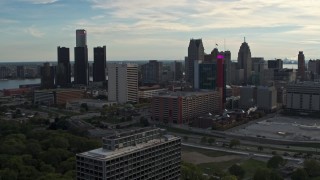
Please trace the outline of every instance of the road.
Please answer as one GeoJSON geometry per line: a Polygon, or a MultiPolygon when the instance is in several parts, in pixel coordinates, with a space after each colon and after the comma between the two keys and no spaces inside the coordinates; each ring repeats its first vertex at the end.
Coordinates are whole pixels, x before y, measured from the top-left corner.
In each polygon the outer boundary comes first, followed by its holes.
{"type": "MultiPolygon", "coordinates": [[[[184,146],[198,148],[203,149],[217,151],[225,152],[230,153],[242,155],[248,155],[246,156],[265,158],[269,158],[273,157],[273,155],[260,153],[254,153],[242,151],[229,149],[220,147],[211,147],[199,145],[187,143],[181,143],[183,147],[184,146]]],[[[303,163],[304,159],[300,158],[283,157],[283,159],[285,159],[291,161],[297,162],[299,164],[303,163]]]]}

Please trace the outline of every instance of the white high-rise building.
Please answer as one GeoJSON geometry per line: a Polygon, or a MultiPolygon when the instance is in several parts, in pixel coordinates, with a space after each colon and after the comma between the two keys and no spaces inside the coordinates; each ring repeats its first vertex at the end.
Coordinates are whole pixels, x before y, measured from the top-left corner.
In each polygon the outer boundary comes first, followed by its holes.
{"type": "Polygon", "coordinates": [[[119,103],[133,102],[137,102],[138,100],[138,65],[136,64],[118,64],[114,63],[112,64],[108,64],[108,100],[111,101],[115,101],[119,103]]]}
{"type": "Polygon", "coordinates": [[[165,131],[155,128],[145,128],[143,129],[136,129],[120,132],[116,132],[103,138],[103,146],[100,148],[77,154],[76,157],[76,179],[79,180],[159,180],[176,180],[180,179],[181,159],[181,138],[166,134],[162,135],[165,131]]]}

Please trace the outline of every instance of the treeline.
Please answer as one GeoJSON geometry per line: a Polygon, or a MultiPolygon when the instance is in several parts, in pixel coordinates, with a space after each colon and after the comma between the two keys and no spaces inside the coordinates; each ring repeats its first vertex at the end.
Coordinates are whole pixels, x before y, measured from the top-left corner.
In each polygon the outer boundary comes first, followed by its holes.
{"type": "Polygon", "coordinates": [[[24,123],[13,121],[8,121],[0,120],[0,180],[13,180],[17,179],[22,180],[60,180],[75,179],[75,154],[96,148],[101,146],[100,140],[93,140],[83,136],[78,135],[79,133],[72,133],[66,128],[68,130],[62,130],[65,125],[67,125],[66,121],[60,121],[60,124],[52,124],[49,129],[44,126],[36,126],[34,122],[24,123]]]}

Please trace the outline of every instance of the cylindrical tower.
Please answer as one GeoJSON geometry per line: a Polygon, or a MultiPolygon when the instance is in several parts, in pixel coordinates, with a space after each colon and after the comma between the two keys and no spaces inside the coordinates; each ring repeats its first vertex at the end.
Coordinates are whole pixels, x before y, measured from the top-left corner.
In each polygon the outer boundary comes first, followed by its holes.
{"type": "Polygon", "coordinates": [[[77,31],[76,29],[76,47],[85,47],[87,44],[86,30],[82,29],[78,29],[77,31]]]}

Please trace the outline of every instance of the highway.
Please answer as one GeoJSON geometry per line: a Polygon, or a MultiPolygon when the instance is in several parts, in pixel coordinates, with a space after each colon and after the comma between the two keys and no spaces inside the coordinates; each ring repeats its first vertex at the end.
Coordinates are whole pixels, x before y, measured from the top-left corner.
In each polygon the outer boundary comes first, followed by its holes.
{"type": "MultiPolygon", "coordinates": [[[[186,143],[181,143],[183,147],[184,146],[198,148],[203,149],[217,151],[225,152],[230,153],[242,155],[245,155],[253,157],[268,158],[274,157],[272,156],[274,155],[259,153],[254,153],[242,151],[225,148],[219,147],[211,147],[194,144],[186,143]]],[[[285,159],[291,161],[297,162],[299,164],[303,163],[304,159],[300,158],[283,157],[283,159],[285,159]]]]}

